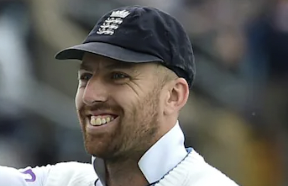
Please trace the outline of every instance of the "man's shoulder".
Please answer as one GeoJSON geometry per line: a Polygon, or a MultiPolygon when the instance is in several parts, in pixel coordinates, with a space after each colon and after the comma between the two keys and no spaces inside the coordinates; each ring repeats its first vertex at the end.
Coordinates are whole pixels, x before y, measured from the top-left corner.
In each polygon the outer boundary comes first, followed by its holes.
{"type": "Polygon", "coordinates": [[[189,180],[194,183],[192,184],[198,186],[211,185],[232,186],[237,186],[237,184],[223,173],[219,170],[207,163],[202,156],[200,156],[197,152],[193,151],[195,152],[191,152],[189,159],[190,166],[186,168],[189,172],[189,180]]]}
{"type": "Polygon", "coordinates": [[[54,168],[59,168],[67,170],[72,170],[70,171],[76,170],[93,171],[94,173],[94,171],[93,167],[91,163],[86,163],[74,161],[71,161],[67,162],[61,162],[54,165],[54,168]]]}
{"type": "Polygon", "coordinates": [[[237,186],[237,184],[231,179],[223,173],[214,167],[205,162],[205,165],[200,166],[203,168],[198,168],[200,169],[192,174],[191,175],[191,180],[193,180],[197,186],[212,185],[231,186],[237,186]]]}
{"type": "Polygon", "coordinates": [[[58,163],[53,166],[51,166],[47,180],[47,186],[59,186],[63,185],[70,186],[93,186],[95,181],[97,178],[97,176],[92,165],[88,163],[72,162],[60,162],[62,163],[58,163]]]}
{"type": "Polygon", "coordinates": [[[239,186],[224,174],[204,161],[204,158],[195,151],[190,149],[187,156],[173,169],[158,182],[154,186],[175,186],[173,185],[182,186],[206,186],[210,185],[217,186],[239,186]]]}

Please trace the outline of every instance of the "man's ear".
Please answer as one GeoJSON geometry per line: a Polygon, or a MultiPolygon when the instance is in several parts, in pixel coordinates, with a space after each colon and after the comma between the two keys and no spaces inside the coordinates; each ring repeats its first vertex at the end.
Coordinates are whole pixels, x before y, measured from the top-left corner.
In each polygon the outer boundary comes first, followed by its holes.
{"type": "Polygon", "coordinates": [[[174,113],[178,113],[181,109],[187,102],[189,95],[189,87],[187,81],[183,78],[178,78],[170,83],[169,88],[165,102],[164,115],[170,115],[174,113]]]}

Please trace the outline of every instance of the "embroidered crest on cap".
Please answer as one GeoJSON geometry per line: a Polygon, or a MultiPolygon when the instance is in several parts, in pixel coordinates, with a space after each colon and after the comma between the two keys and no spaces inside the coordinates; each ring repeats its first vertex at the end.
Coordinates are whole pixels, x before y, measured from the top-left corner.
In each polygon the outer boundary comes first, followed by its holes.
{"type": "Polygon", "coordinates": [[[116,11],[113,11],[111,14],[104,22],[100,27],[97,32],[97,34],[100,34],[113,35],[115,30],[118,29],[119,25],[123,22],[123,19],[127,17],[130,13],[128,11],[124,10],[120,10],[116,11]]]}

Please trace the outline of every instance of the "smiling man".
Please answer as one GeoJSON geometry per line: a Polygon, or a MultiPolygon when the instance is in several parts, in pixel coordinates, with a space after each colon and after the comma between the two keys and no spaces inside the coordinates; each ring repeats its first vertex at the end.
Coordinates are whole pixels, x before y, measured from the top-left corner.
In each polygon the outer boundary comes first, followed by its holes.
{"type": "Polygon", "coordinates": [[[222,173],[205,162],[203,158],[191,148],[184,148],[184,136],[179,124],[178,117],[180,111],[186,103],[189,96],[189,91],[193,83],[195,75],[195,64],[191,45],[187,35],[181,25],[169,15],[154,8],[135,6],[130,6],[110,11],[102,17],[89,34],[83,43],[61,51],[56,55],[56,59],[77,59],[81,61],[78,74],[79,84],[75,101],[78,115],[84,138],[84,142],[87,152],[93,156],[92,165],[74,162],[60,163],[55,165],[17,170],[12,168],[0,167],[0,185],[27,186],[144,186],[150,185],[167,186],[236,186],[236,184],[222,173]]]}

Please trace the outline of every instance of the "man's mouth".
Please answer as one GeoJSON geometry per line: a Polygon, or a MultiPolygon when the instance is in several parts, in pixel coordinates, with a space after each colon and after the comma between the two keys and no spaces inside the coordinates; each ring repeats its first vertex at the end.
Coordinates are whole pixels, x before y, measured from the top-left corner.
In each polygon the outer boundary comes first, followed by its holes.
{"type": "Polygon", "coordinates": [[[115,115],[112,115],[106,114],[108,115],[98,115],[96,116],[92,115],[89,117],[90,123],[90,124],[94,126],[98,126],[110,123],[111,122],[119,116],[115,115]]]}

